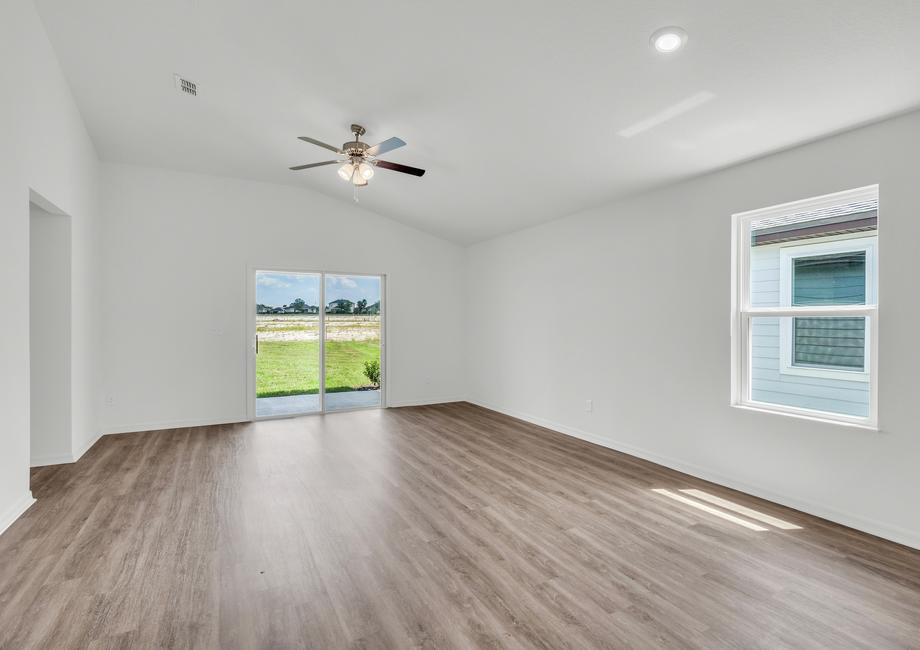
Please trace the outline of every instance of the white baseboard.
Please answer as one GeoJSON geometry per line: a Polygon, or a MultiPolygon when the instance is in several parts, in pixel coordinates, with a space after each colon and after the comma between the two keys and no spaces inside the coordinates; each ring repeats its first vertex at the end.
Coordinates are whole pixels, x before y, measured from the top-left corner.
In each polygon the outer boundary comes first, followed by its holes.
{"type": "Polygon", "coordinates": [[[410,399],[408,400],[392,400],[388,402],[388,407],[398,407],[421,406],[465,401],[465,398],[455,397],[446,397],[444,398],[410,399]]]}
{"type": "Polygon", "coordinates": [[[29,491],[4,512],[0,516],[0,535],[36,502],[35,498],[32,495],[31,491],[29,491]]]}
{"type": "Polygon", "coordinates": [[[104,434],[102,432],[98,432],[81,447],[74,450],[73,458],[73,462],[75,462],[81,458],[88,450],[92,448],[95,444],[104,434]]]}
{"type": "MultiPolygon", "coordinates": [[[[251,421],[248,417],[243,415],[227,418],[210,418],[149,422],[126,425],[106,426],[102,435],[142,432],[180,428],[240,423],[251,421]]],[[[388,402],[387,407],[419,406],[451,402],[464,401],[464,398],[451,397],[447,398],[433,398],[410,400],[392,400],[388,402]]]]}
{"type": "Polygon", "coordinates": [[[97,433],[80,448],[76,449],[72,454],[64,454],[33,457],[30,460],[30,467],[34,468],[62,464],[69,464],[77,461],[102,437],[103,433],[97,433]]]}
{"type": "Polygon", "coordinates": [[[38,456],[30,458],[30,467],[34,468],[61,464],[65,464],[74,462],[74,458],[72,454],[62,454],[58,455],[38,456]]]}
{"type": "Polygon", "coordinates": [[[250,421],[246,416],[238,416],[229,418],[197,419],[151,422],[128,425],[109,426],[105,428],[104,435],[141,432],[203,426],[241,423],[250,421]]]}
{"type": "Polygon", "coordinates": [[[846,513],[825,505],[778,493],[772,490],[724,475],[704,467],[650,451],[539,417],[470,399],[470,403],[579,439],[624,453],[733,489],[782,505],[916,549],[920,549],[920,531],[913,531],[851,513],[846,513]]]}

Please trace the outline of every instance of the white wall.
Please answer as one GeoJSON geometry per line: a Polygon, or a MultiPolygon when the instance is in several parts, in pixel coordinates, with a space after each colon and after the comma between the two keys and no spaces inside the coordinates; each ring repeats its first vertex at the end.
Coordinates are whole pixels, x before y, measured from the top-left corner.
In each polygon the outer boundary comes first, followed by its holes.
{"type": "Polygon", "coordinates": [[[104,220],[104,392],[112,402],[102,408],[104,431],[142,430],[176,425],[246,420],[246,357],[250,346],[246,330],[247,266],[387,274],[387,392],[390,405],[452,400],[464,397],[462,349],[463,249],[369,212],[305,189],[108,163],[103,166],[101,191],[104,220]]]}
{"type": "Polygon", "coordinates": [[[30,308],[30,430],[31,466],[72,462],[71,415],[71,258],[70,217],[50,214],[33,205],[30,212],[30,308]]]}
{"type": "Polygon", "coordinates": [[[7,309],[0,325],[0,412],[4,415],[0,433],[0,532],[32,502],[29,486],[30,443],[29,354],[29,264],[30,192],[72,217],[72,327],[71,331],[72,447],[79,452],[96,437],[94,406],[98,377],[96,372],[95,273],[96,155],[33,4],[25,0],[7,0],[0,5],[0,88],[4,88],[0,107],[0,303],[7,309]]]}
{"type": "Polygon", "coordinates": [[[920,186],[917,182],[916,152],[920,146],[920,112],[908,115],[481,244],[469,249],[467,268],[467,370],[470,398],[476,402],[920,548],[920,440],[916,404],[920,381],[920,349],[915,342],[920,313],[916,261],[920,245],[920,186]],[[730,407],[730,232],[733,213],[862,186],[879,182],[880,433],[730,407]],[[594,399],[594,412],[585,412],[585,399],[594,399]]]}

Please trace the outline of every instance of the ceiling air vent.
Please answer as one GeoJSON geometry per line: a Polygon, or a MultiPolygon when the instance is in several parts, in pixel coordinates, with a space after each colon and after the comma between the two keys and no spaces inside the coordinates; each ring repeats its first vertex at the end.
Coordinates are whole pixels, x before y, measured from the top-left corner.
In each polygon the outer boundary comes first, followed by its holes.
{"type": "Polygon", "coordinates": [[[178,75],[174,75],[177,89],[181,92],[193,96],[197,96],[197,84],[178,75]]]}

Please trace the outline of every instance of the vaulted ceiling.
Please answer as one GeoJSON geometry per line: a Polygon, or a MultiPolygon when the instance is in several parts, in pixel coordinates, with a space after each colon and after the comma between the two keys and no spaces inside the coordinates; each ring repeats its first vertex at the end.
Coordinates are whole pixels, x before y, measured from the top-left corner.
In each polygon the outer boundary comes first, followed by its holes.
{"type": "Polygon", "coordinates": [[[102,159],[306,186],[349,202],[352,188],[336,176],[335,166],[290,173],[290,165],[328,159],[328,152],[296,140],[304,134],[338,145],[349,138],[349,123],[364,123],[370,144],[397,135],[409,143],[385,158],[428,169],[421,179],[381,170],[359,196],[364,207],[460,243],[473,242],[556,218],[627,194],[740,161],[920,106],[920,2],[909,0],[775,0],[756,2],[729,0],[613,0],[566,2],[429,1],[405,0],[335,2],[210,0],[158,0],[154,2],[38,0],[39,11],[102,159]],[[675,23],[689,32],[687,48],[666,57],[651,50],[647,39],[656,28],[675,23]],[[198,82],[198,97],[183,96],[174,87],[174,72],[198,82]]]}

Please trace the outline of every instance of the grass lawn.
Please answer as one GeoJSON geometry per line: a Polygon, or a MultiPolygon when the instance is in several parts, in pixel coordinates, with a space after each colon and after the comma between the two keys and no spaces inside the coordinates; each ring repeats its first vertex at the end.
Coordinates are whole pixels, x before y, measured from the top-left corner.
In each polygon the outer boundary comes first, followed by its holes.
{"type": "MultiPolygon", "coordinates": [[[[256,366],[256,381],[257,397],[268,397],[319,393],[319,341],[261,341],[256,366]]],[[[379,359],[379,340],[362,341],[326,341],[327,369],[326,392],[352,391],[371,384],[364,374],[364,362],[379,359]]]]}

